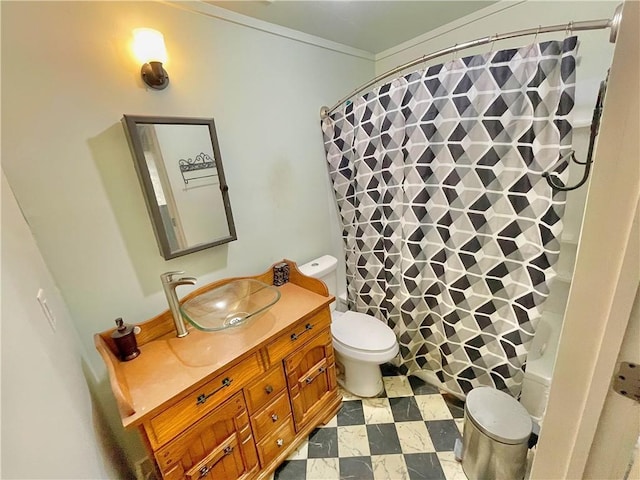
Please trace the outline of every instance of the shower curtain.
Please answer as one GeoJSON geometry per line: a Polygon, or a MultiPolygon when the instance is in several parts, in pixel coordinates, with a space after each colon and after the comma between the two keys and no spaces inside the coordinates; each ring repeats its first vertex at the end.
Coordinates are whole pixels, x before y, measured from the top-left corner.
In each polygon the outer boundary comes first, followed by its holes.
{"type": "Polygon", "coordinates": [[[372,314],[392,327],[400,342],[401,370],[409,375],[423,369],[433,371],[444,389],[462,397],[475,386],[488,385],[519,396],[528,349],[548,293],[558,255],[565,195],[551,190],[541,173],[554,170],[566,181],[567,163],[558,159],[570,150],[572,129],[568,116],[573,107],[577,37],[462,58],[407,74],[360,97],[322,121],[322,126],[330,175],[343,228],[350,309],[372,314]]]}

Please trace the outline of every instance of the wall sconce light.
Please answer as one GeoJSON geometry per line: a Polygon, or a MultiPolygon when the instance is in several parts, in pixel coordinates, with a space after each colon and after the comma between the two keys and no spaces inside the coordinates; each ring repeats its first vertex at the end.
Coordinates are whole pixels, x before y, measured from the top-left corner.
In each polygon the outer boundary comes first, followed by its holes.
{"type": "Polygon", "coordinates": [[[139,61],[142,65],[141,73],[143,81],[151,88],[160,90],[166,88],[169,83],[169,78],[167,73],[163,66],[167,59],[166,49],[163,36],[159,31],[147,28],[138,28],[133,31],[134,39],[133,47],[134,53],[139,61]]]}

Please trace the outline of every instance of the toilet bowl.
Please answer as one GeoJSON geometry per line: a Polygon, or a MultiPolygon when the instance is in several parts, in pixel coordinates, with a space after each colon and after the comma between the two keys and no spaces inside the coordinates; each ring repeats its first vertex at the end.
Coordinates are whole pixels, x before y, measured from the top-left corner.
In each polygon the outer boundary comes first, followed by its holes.
{"type": "Polygon", "coordinates": [[[379,365],[393,359],[399,352],[398,344],[394,333],[387,325],[372,316],[355,312],[341,312],[333,311],[331,328],[338,372],[338,382],[347,390],[360,397],[370,397],[378,395],[384,389],[379,365]]]}
{"type": "MultiPolygon", "coordinates": [[[[393,359],[399,352],[398,342],[392,329],[382,321],[370,315],[350,311],[342,312],[336,311],[334,302],[332,306],[332,318],[331,329],[336,360],[337,374],[338,383],[349,392],[361,397],[370,397],[378,395],[383,389],[382,377],[379,365],[393,359]]],[[[328,288],[330,293],[336,296],[337,284],[337,277],[336,272],[337,258],[326,255],[298,267],[303,274],[324,281],[328,288]]]]}

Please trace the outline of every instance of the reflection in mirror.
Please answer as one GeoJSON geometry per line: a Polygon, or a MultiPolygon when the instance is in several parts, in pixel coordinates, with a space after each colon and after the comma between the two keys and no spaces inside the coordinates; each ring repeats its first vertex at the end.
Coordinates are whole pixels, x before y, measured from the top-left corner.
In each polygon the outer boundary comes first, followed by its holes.
{"type": "Polygon", "coordinates": [[[124,115],[123,122],[160,250],[163,257],[169,259],[235,240],[236,234],[213,119],[200,118],[154,117],[124,115]]]}

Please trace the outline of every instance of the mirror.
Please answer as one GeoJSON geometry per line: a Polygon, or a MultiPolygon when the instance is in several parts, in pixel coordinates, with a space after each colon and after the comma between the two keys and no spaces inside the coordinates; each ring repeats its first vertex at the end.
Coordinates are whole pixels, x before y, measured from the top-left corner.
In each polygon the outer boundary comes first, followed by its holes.
{"type": "Polygon", "coordinates": [[[159,117],[124,115],[122,120],[133,155],[135,165],[161,254],[166,260],[232,241],[237,239],[213,118],[159,117]]]}

